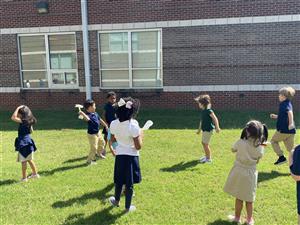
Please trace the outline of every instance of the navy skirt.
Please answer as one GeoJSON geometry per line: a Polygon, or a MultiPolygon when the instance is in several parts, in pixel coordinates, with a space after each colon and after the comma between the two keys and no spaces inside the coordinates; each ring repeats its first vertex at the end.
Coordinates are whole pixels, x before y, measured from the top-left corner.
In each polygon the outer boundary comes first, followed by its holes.
{"type": "Polygon", "coordinates": [[[17,151],[25,158],[33,152],[37,150],[36,146],[34,142],[30,137],[31,136],[27,135],[22,137],[17,137],[15,140],[15,150],[17,151]]]}
{"type": "Polygon", "coordinates": [[[141,174],[139,163],[139,157],[137,156],[123,155],[117,155],[115,160],[114,175],[114,182],[115,184],[131,186],[136,183],[140,183],[142,179],[141,174]]]}

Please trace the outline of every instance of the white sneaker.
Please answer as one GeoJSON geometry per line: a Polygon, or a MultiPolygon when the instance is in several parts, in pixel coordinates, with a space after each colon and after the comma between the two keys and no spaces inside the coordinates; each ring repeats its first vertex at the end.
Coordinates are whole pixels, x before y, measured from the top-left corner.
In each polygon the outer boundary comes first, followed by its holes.
{"type": "Polygon", "coordinates": [[[254,219],[252,217],[250,221],[247,220],[246,224],[249,225],[254,225],[255,223],[254,219]]]}
{"type": "Polygon", "coordinates": [[[211,164],[212,163],[212,159],[206,159],[205,163],[211,164]]]}
{"type": "Polygon", "coordinates": [[[131,205],[129,209],[126,209],[127,214],[128,213],[136,211],[136,207],[133,205],[131,205]]]}
{"type": "Polygon", "coordinates": [[[22,182],[27,182],[29,180],[27,178],[23,178],[19,181],[22,182]]]}
{"type": "Polygon", "coordinates": [[[199,159],[200,163],[205,163],[206,159],[206,156],[204,156],[199,159]]]}
{"type": "Polygon", "coordinates": [[[230,222],[235,222],[233,223],[241,224],[241,219],[236,218],[234,215],[228,215],[228,217],[227,217],[230,222]]]}
{"type": "Polygon", "coordinates": [[[107,200],[109,201],[111,205],[118,207],[119,207],[119,203],[117,203],[114,196],[112,196],[107,200]]]}
{"type": "Polygon", "coordinates": [[[38,174],[32,174],[26,178],[31,179],[40,178],[40,175],[38,174]]]}
{"type": "Polygon", "coordinates": [[[91,162],[87,162],[87,164],[88,166],[93,165],[97,165],[97,162],[95,161],[89,161],[91,162]]]}

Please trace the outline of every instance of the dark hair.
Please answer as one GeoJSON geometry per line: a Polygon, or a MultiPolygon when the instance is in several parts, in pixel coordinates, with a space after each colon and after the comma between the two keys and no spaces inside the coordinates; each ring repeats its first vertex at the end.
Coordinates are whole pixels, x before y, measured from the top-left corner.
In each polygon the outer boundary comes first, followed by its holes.
{"type": "Polygon", "coordinates": [[[31,126],[37,122],[37,120],[34,116],[32,112],[28,106],[24,106],[18,110],[18,114],[22,115],[21,116],[22,123],[27,124],[25,125],[31,126]]]}
{"type": "Polygon", "coordinates": [[[245,128],[243,130],[240,138],[243,139],[253,138],[254,140],[254,145],[257,147],[267,141],[268,137],[268,129],[266,125],[261,123],[260,121],[252,120],[247,123],[245,128]]]}
{"type": "Polygon", "coordinates": [[[111,97],[112,96],[116,96],[116,93],[112,91],[111,91],[107,93],[106,98],[107,99],[111,97]]]}
{"type": "Polygon", "coordinates": [[[198,96],[195,100],[201,104],[206,108],[211,104],[211,100],[209,95],[205,94],[206,95],[202,95],[198,96]]]}
{"type": "Polygon", "coordinates": [[[127,121],[125,120],[129,120],[132,118],[136,117],[136,116],[138,113],[140,106],[140,102],[138,99],[134,99],[131,97],[127,97],[122,99],[127,103],[129,101],[133,102],[132,103],[131,108],[127,108],[126,105],[121,106],[117,106],[116,115],[120,122],[127,121]]]}
{"type": "Polygon", "coordinates": [[[89,107],[93,106],[94,103],[95,105],[95,101],[91,99],[89,99],[85,101],[83,106],[85,106],[83,107],[87,110],[89,107]]]}

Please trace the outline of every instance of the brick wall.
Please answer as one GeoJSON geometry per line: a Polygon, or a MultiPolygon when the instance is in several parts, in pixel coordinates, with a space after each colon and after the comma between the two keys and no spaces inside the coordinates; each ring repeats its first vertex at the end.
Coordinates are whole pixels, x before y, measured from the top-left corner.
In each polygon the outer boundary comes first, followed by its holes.
{"type": "MultiPolygon", "coordinates": [[[[89,0],[88,11],[89,9],[89,23],[93,24],[143,22],[148,21],[181,20],[230,17],[251,16],[285,15],[290,14],[299,14],[300,10],[300,0],[150,0],[89,0]]],[[[48,0],[49,4],[49,13],[44,15],[38,15],[35,5],[38,0],[2,0],[0,3],[0,28],[29,27],[48,26],[71,25],[76,25],[81,24],[80,0],[48,0]]]]}
{"type": "Polygon", "coordinates": [[[0,87],[19,87],[20,85],[20,74],[18,54],[17,39],[17,35],[0,35],[0,87]]]}
{"type": "Polygon", "coordinates": [[[291,23],[277,23],[230,25],[169,28],[163,28],[163,60],[164,86],[193,85],[230,84],[267,84],[300,83],[300,22],[293,22],[291,23]]]}
{"type": "MultiPolygon", "coordinates": [[[[18,105],[25,104],[34,109],[53,109],[57,108],[62,109],[72,109],[76,103],[83,103],[85,99],[85,93],[75,92],[57,92],[53,91],[25,92],[27,91],[20,93],[0,93],[0,110],[12,110],[18,105]]],[[[214,109],[241,110],[250,110],[267,111],[267,110],[275,112],[278,110],[278,92],[273,92],[266,91],[262,92],[207,92],[211,96],[214,109]]],[[[181,109],[189,109],[193,108],[196,109],[197,107],[193,99],[201,93],[189,92],[146,92],[148,93],[139,92],[135,93],[117,93],[119,97],[130,96],[138,98],[141,100],[142,108],[158,108],[181,109]]],[[[102,107],[105,101],[105,92],[100,93],[93,93],[93,98],[97,103],[97,105],[102,107]]],[[[300,93],[299,90],[293,101],[294,110],[300,112],[300,93]]]]}

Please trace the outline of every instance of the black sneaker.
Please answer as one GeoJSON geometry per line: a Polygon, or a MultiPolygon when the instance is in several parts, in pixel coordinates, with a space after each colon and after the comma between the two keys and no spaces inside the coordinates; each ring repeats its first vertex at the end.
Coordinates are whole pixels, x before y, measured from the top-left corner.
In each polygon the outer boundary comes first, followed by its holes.
{"type": "Polygon", "coordinates": [[[276,162],[275,161],[274,165],[279,165],[283,164],[287,162],[287,158],[286,160],[285,156],[280,156],[276,162]]]}

